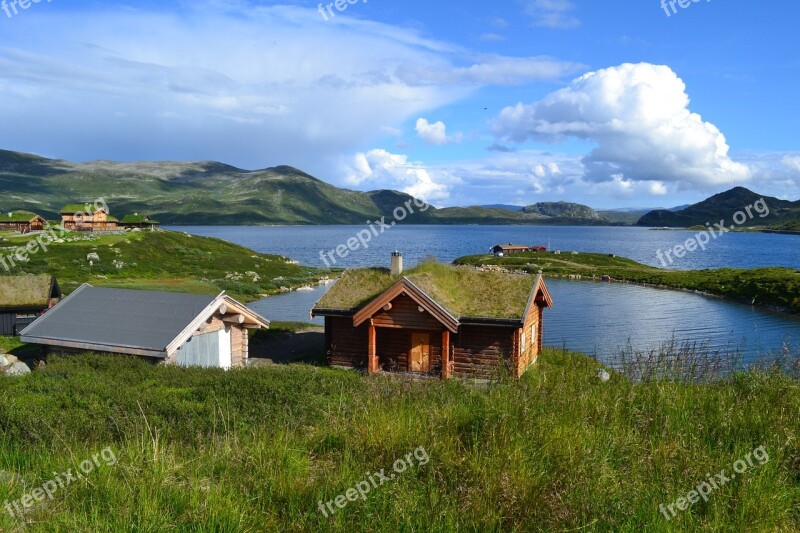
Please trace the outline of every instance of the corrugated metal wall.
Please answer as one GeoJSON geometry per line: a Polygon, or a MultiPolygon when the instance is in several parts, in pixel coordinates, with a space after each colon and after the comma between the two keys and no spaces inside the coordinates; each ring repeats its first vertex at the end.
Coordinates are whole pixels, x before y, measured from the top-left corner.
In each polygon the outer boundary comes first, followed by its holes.
{"type": "Polygon", "coordinates": [[[7,336],[16,336],[29,325],[35,321],[38,317],[37,316],[17,318],[16,313],[4,313],[0,315],[0,335],[7,336]]]}
{"type": "Polygon", "coordinates": [[[15,335],[19,335],[26,327],[35,321],[39,317],[36,316],[32,317],[21,317],[16,319],[15,335]]]}
{"type": "Polygon", "coordinates": [[[0,315],[0,335],[7,336],[15,336],[16,313],[4,313],[0,315]]]}

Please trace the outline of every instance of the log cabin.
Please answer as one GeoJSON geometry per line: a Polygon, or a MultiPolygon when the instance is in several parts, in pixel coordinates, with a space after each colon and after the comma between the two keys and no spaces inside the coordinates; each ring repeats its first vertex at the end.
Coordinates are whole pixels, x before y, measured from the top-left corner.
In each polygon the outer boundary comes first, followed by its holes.
{"type": "Polygon", "coordinates": [[[47,222],[44,218],[34,213],[27,211],[18,211],[0,214],[0,230],[6,230],[17,231],[24,234],[30,233],[32,231],[42,231],[47,222]]]}
{"type": "Polygon", "coordinates": [[[246,366],[248,357],[249,329],[269,328],[269,322],[223,292],[215,297],[211,296],[109,288],[99,288],[84,284],[60,303],[21,332],[21,342],[42,345],[47,352],[66,353],[95,352],[135,355],[170,364],[226,369],[246,366]]]}
{"type": "Polygon", "coordinates": [[[332,366],[365,370],[369,373],[394,372],[441,377],[489,379],[505,371],[518,378],[535,362],[542,349],[543,309],[552,306],[552,300],[543,277],[496,272],[483,272],[467,267],[454,267],[426,262],[404,276],[393,253],[393,269],[359,269],[346,271],[333,287],[312,309],[312,315],[325,317],[325,339],[328,362],[332,366]]]}
{"type": "Polygon", "coordinates": [[[53,307],[62,296],[59,286],[54,276],[48,275],[25,275],[21,276],[6,276],[0,277],[0,335],[9,336],[15,336],[40,316],[53,307]]]}
{"type": "Polygon", "coordinates": [[[59,213],[62,218],[62,225],[64,229],[72,231],[109,231],[118,229],[119,220],[112,216],[106,207],[96,207],[88,204],[84,205],[78,204],[70,204],[61,209],[59,213]]]}

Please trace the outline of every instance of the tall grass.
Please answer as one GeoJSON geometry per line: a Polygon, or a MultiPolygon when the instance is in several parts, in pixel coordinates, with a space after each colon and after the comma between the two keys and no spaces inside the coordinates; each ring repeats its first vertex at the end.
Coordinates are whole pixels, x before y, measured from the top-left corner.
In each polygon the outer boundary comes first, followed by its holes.
{"type": "Polygon", "coordinates": [[[20,522],[0,508],[0,530],[53,531],[539,531],[797,530],[800,526],[800,384],[774,368],[735,372],[711,383],[655,380],[634,381],[615,373],[607,384],[597,380],[598,362],[579,355],[549,349],[520,381],[503,380],[481,388],[465,383],[362,376],[351,372],[297,365],[225,371],[151,366],[137,359],[94,355],[52,359],[47,366],[22,379],[0,378],[0,486],[0,503],[14,499],[109,445],[117,455],[118,465],[100,469],[56,494],[55,500],[34,505],[20,522]],[[672,502],[702,481],[763,444],[771,458],[667,522],[658,505],[672,502]],[[380,469],[391,470],[392,463],[422,445],[431,462],[411,469],[327,518],[317,508],[380,469]]]}

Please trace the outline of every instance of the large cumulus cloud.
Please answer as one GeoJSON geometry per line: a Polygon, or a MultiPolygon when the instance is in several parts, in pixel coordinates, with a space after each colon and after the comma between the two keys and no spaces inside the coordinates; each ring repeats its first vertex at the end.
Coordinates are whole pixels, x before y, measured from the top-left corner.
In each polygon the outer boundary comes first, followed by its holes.
{"type": "Polygon", "coordinates": [[[529,105],[521,104],[505,108],[494,121],[494,132],[502,138],[521,143],[530,140],[554,142],[574,138],[593,142],[597,146],[583,158],[585,180],[593,182],[629,182],[672,183],[680,189],[717,187],[735,181],[746,182],[752,174],[748,167],[731,159],[725,137],[715,125],[702,119],[700,115],[689,110],[690,101],[685,84],[669,66],[642,64],[625,64],[588,73],[575,80],[568,86],[549,95],[540,101],[529,105]]]}

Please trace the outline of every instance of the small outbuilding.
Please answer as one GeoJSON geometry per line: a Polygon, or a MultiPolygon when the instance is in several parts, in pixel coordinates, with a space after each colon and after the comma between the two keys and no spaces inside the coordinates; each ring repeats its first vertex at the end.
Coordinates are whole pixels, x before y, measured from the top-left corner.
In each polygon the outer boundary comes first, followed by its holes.
{"type": "Polygon", "coordinates": [[[247,365],[249,340],[248,329],[269,328],[268,321],[224,293],[212,296],[94,287],[85,283],[49,312],[21,332],[22,342],[43,345],[50,352],[74,353],[87,351],[134,355],[163,360],[168,364],[221,368],[241,367],[247,365]]]}
{"type": "Polygon", "coordinates": [[[25,234],[35,231],[42,231],[47,222],[44,218],[34,213],[27,211],[15,211],[0,214],[0,230],[7,230],[16,231],[25,234]]]}
{"type": "Polygon", "coordinates": [[[426,263],[402,276],[383,269],[366,269],[348,270],[312,310],[312,316],[325,316],[325,338],[328,360],[331,365],[377,372],[398,372],[442,377],[491,378],[502,368],[519,378],[541,353],[543,329],[543,309],[553,303],[543,278],[502,272],[484,272],[469,268],[426,263]]]}
{"type": "Polygon", "coordinates": [[[24,275],[22,276],[8,276],[0,277],[0,335],[15,336],[26,327],[51,308],[63,296],[54,275],[24,275]]]}
{"type": "Polygon", "coordinates": [[[137,214],[124,216],[119,223],[119,226],[125,228],[133,228],[150,229],[158,227],[160,224],[159,222],[146,215],[137,214]]]}

